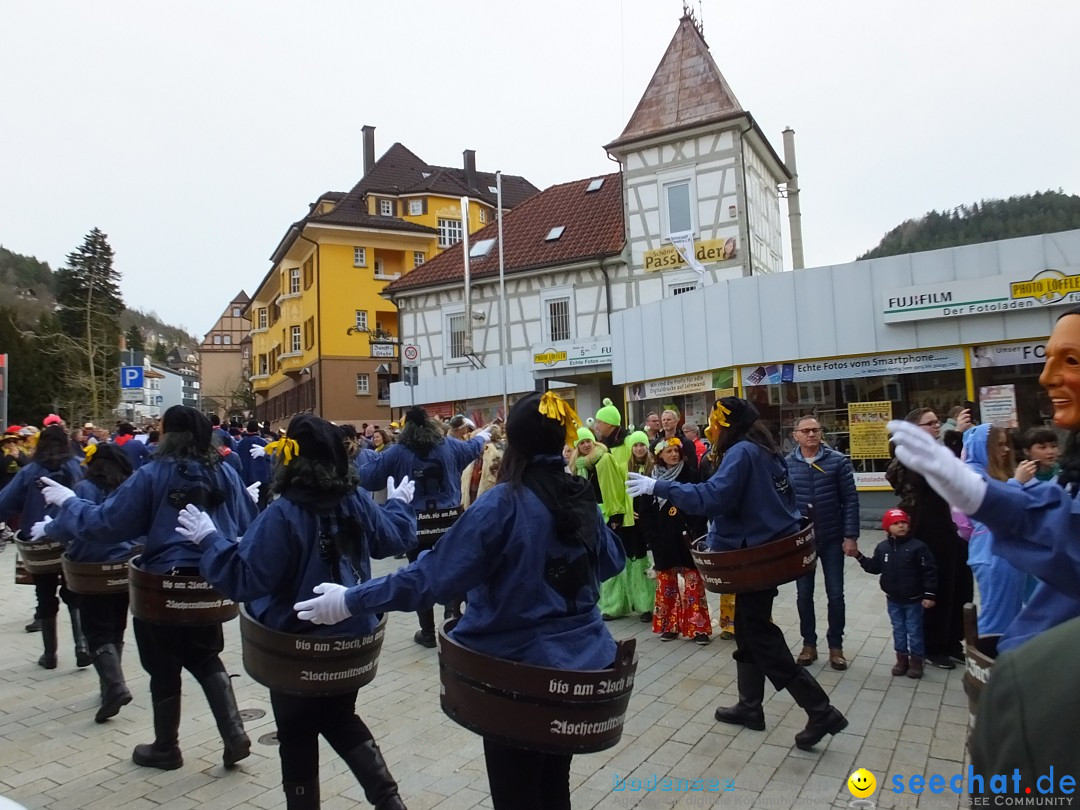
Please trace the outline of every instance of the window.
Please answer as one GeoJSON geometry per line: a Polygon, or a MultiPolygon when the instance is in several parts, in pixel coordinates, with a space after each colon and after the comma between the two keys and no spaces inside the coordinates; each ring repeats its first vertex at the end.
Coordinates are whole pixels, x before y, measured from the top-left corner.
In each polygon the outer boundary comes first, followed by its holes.
{"type": "Polygon", "coordinates": [[[574,336],[574,319],[573,294],[572,287],[561,287],[541,291],[540,298],[542,318],[542,337],[545,342],[555,342],[572,340],[574,336]]]}
{"type": "Polygon", "coordinates": [[[565,226],[556,226],[551,228],[544,240],[546,241],[555,241],[559,239],[565,230],[565,226]]]}
{"type": "Polygon", "coordinates": [[[383,275],[383,260],[378,258],[374,259],[374,275],[378,277],[383,275]]]}
{"type": "Polygon", "coordinates": [[[423,214],[423,199],[413,199],[409,201],[409,216],[419,216],[423,214]]]}
{"type": "Polygon", "coordinates": [[[222,336],[219,334],[214,334],[212,341],[214,345],[221,345],[222,340],[222,336]]]}
{"type": "Polygon", "coordinates": [[[450,247],[463,239],[461,220],[455,219],[438,219],[438,233],[439,231],[438,243],[440,247],[450,247]]]}
{"type": "Polygon", "coordinates": [[[364,310],[355,310],[355,328],[359,331],[367,331],[368,327],[368,313],[364,310]]]}
{"type": "Polygon", "coordinates": [[[689,292],[697,289],[698,287],[697,282],[688,282],[688,283],[672,285],[669,289],[669,293],[674,296],[689,292]]]}
{"type": "Polygon", "coordinates": [[[314,315],[305,321],[304,326],[304,346],[305,350],[309,350],[314,346],[315,338],[315,332],[314,315]]]}
{"type": "Polygon", "coordinates": [[[257,328],[264,329],[268,328],[268,315],[267,308],[263,307],[258,309],[257,316],[257,328]]]}
{"type": "Polygon", "coordinates": [[[465,317],[463,312],[447,315],[446,322],[446,344],[448,349],[446,357],[451,360],[459,360],[465,358],[465,317]]]}
{"type": "Polygon", "coordinates": [[[353,267],[367,267],[366,248],[362,247],[354,247],[353,267]]]}
{"type": "Polygon", "coordinates": [[[305,262],[303,266],[303,270],[304,288],[305,290],[310,288],[313,282],[313,258],[309,257],[305,262]]]}
{"type": "Polygon", "coordinates": [[[302,351],[301,336],[301,328],[299,325],[295,325],[290,328],[291,333],[290,350],[293,353],[298,353],[302,351]]]}
{"type": "Polygon", "coordinates": [[[470,258],[480,258],[488,255],[496,240],[492,238],[480,240],[474,243],[471,248],[469,254],[470,258]]]}
{"type": "Polygon", "coordinates": [[[483,207],[478,210],[478,220],[480,224],[486,223],[486,211],[483,207]]]}
{"type": "Polygon", "coordinates": [[[237,317],[237,318],[242,316],[242,309],[239,307],[232,307],[232,317],[237,317]]]}
{"type": "Polygon", "coordinates": [[[379,199],[379,212],[381,216],[394,216],[394,201],[387,199],[379,199]]]}
{"type": "Polygon", "coordinates": [[[669,236],[694,232],[694,222],[692,208],[691,179],[683,179],[663,184],[662,202],[664,207],[664,222],[666,229],[664,236],[669,236]]]}
{"type": "Polygon", "coordinates": [[[263,375],[268,375],[268,358],[266,354],[260,354],[258,357],[258,374],[263,375]]]}
{"type": "Polygon", "coordinates": [[[301,270],[298,268],[291,268],[289,272],[289,294],[298,294],[301,290],[301,270]]]}
{"type": "Polygon", "coordinates": [[[367,395],[370,393],[369,374],[367,373],[356,373],[356,395],[367,395]]]}
{"type": "Polygon", "coordinates": [[[232,341],[232,336],[229,334],[227,334],[223,336],[223,344],[226,345],[231,345],[232,341]]]}
{"type": "Polygon", "coordinates": [[[425,253],[420,251],[414,251],[413,256],[414,268],[423,265],[425,261],[425,253]]]}
{"type": "Polygon", "coordinates": [[[585,190],[586,193],[592,193],[600,190],[604,182],[604,177],[594,179],[590,182],[585,190]]]}

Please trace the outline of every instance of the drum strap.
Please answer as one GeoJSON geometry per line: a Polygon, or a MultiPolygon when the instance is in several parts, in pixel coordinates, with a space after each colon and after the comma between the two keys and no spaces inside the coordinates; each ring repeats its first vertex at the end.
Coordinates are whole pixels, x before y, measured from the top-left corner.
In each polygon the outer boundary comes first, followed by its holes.
{"type": "MultiPolygon", "coordinates": [[[[319,515],[319,524],[318,552],[321,559],[328,564],[331,581],[337,584],[342,584],[340,564],[343,556],[337,540],[339,529],[339,515],[319,515]]],[[[361,577],[352,562],[351,558],[346,558],[357,582],[361,581],[361,577]]]]}

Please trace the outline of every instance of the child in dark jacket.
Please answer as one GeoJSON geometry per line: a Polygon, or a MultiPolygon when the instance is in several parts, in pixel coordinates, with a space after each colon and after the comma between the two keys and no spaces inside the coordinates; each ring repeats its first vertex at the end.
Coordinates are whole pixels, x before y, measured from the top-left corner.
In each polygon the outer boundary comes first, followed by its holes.
{"type": "Polygon", "coordinates": [[[882,524],[889,536],[875,547],[873,557],[866,557],[860,551],[855,557],[867,573],[881,575],[880,585],[887,598],[887,608],[892,623],[897,661],[891,671],[894,676],[922,677],[925,652],[923,633],[923,610],[934,607],[937,584],[937,571],[934,558],[928,547],[920,540],[909,536],[910,520],[906,512],[900,509],[889,509],[883,517],[882,524]]]}

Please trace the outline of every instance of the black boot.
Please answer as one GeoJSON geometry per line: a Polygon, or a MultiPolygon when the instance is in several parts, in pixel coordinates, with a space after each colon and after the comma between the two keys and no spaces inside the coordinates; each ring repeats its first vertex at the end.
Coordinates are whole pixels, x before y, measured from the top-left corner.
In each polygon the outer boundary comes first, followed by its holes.
{"type": "Polygon", "coordinates": [[[101,723],[117,714],[121,707],[130,703],[132,696],[125,683],[121,665],[119,648],[112,644],[105,644],[93,651],[93,664],[98,674],[101,685],[101,705],[95,716],[95,722],[101,723]]]}
{"type": "Polygon", "coordinates": [[[317,782],[295,783],[284,782],[283,787],[286,798],[286,810],[320,810],[320,784],[317,782]]]}
{"type": "Polygon", "coordinates": [[[40,619],[41,625],[41,629],[44,651],[42,655],[38,660],[38,665],[46,669],[55,669],[58,663],[57,656],[57,621],[56,616],[40,619]]]}
{"type": "Polygon", "coordinates": [[[433,608],[427,608],[416,611],[420,628],[414,635],[414,642],[427,648],[435,648],[437,644],[434,620],[433,608]]]}
{"type": "Polygon", "coordinates": [[[77,667],[83,668],[91,665],[94,660],[90,652],[88,643],[86,638],[82,631],[81,622],[81,617],[79,609],[74,607],[69,607],[69,612],[75,649],[77,667]]]}
{"type": "Polygon", "coordinates": [[[376,742],[372,739],[353,749],[342,757],[357,779],[364,791],[366,799],[378,810],[407,810],[399,795],[397,783],[390,774],[386,763],[376,742]]]}
{"type": "Polygon", "coordinates": [[[153,703],[153,714],[155,741],[151,744],[140,744],[135,747],[132,758],[135,764],[165,770],[174,770],[183,766],[182,754],[178,746],[178,734],[181,712],[181,696],[177,695],[161,701],[153,703]]]}
{"type": "Polygon", "coordinates": [[[762,702],[764,694],[765,676],[753,663],[737,661],[737,681],[739,700],[735,706],[717,709],[714,714],[716,721],[737,725],[741,725],[749,729],[761,731],[766,728],[762,706],[762,702]]]}
{"type": "Polygon", "coordinates": [[[41,632],[41,620],[39,615],[35,612],[32,622],[26,625],[24,629],[26,633],[41,632]]]}
{"type": "Polygon", "coordinates": [[[226,768],[231,768],[239,761],[249,756],[251,743],[244,729],[237,706],[229,675],[225,672],[218,672],[203,678],[200,682],[215,719],[224,744],[223,763],[226,768]]]}
{"type": "Polygon", "coordinates": [[[830,704],[828,696],[810,673],[801,668],[796,677],[787,685],[787,689],[797,704],[807,712],[809,718],[805,729],[795,735],[796,746],[803,750],[810,750],[826,735],[838,733],[848,726],[848,721],[837,709],[830,704]]]}

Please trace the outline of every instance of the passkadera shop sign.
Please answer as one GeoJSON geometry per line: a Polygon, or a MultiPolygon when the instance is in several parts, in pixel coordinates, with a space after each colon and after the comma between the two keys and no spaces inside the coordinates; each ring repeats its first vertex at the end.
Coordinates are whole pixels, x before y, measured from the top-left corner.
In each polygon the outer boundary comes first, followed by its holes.
{"type": "MultiPolygon", "coordinates": [[[[703,264],[715,263],[732,259],[736,253],[736,241],[733,236],[727,239],[705,240],[696,242],[694,253],[698,261],[703,264]]],[[[686,264],[677,250],[671,245],[643,252],[643,269],[647,272],[656,272],[682,266],[686,264]]]]}
{"type": "Polygon", "coordinates": [[[883,293],[883,319],[885,323],[996,313],[1063,304],[1080,304],[1080,268],[1046,269],[1026,278],[1019,278],[1002,275],[888,290],[883,293]]]}

